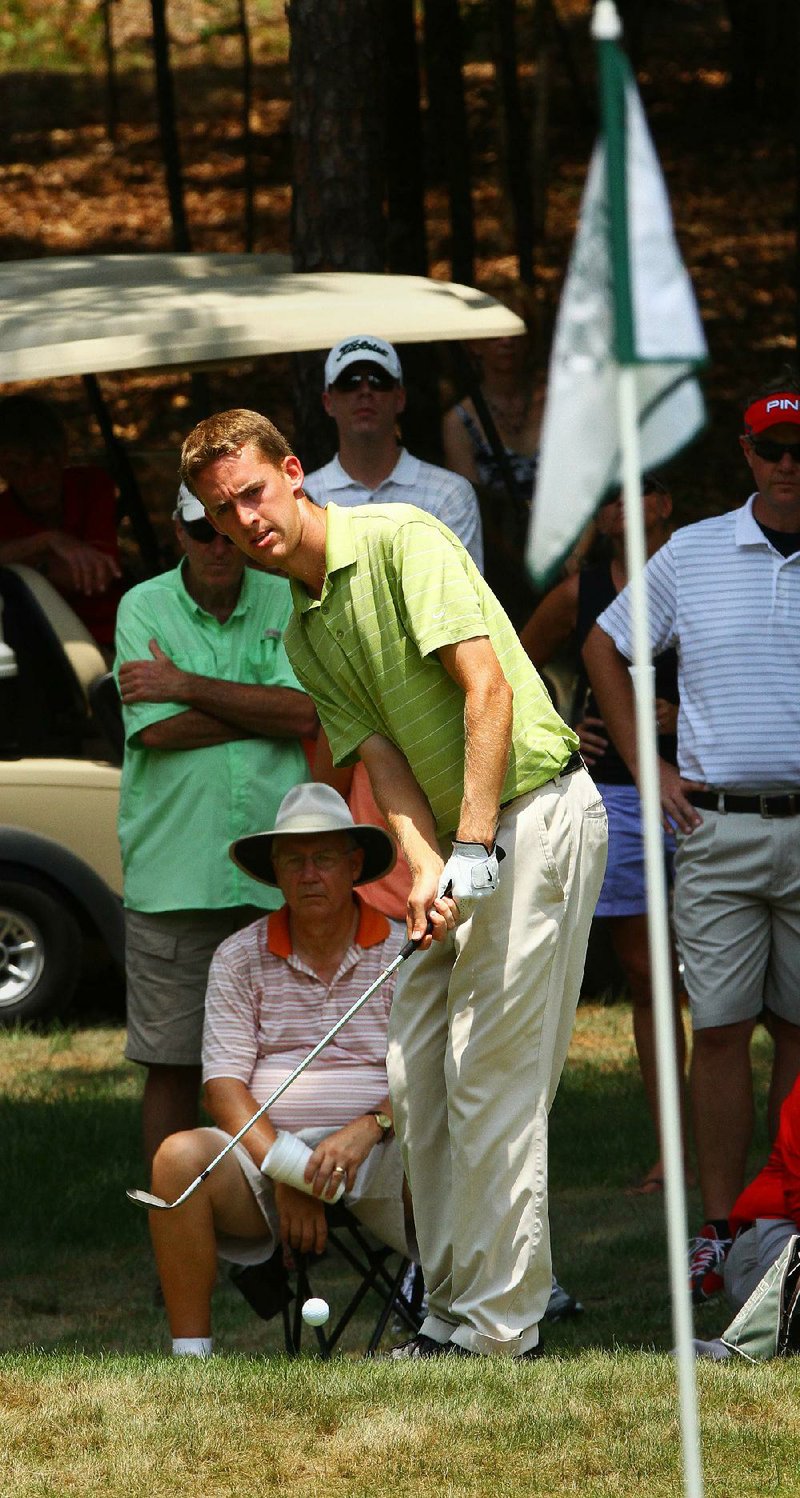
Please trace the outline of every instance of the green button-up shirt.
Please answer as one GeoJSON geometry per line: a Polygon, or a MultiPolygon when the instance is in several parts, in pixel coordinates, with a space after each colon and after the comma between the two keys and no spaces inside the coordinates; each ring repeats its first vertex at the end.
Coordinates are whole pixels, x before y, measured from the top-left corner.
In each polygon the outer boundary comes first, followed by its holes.
{"type": "Polygon", "coordinates": [[[436,650],[475,637],[489,637],[514,695],[512,744],[501,800],[505,802],[544,783],[562,768],[579,742],[571,729],[561,720],[509,620],[463,547],[446,527],[416,507],[398,504],[343,508],[327,505],[326,576],[319,602],[299,583],[291,584],[295,613],[286,633],[287,652],[300,681],[314,699],[337,765],[354,762],[360,744],[373,733],[382,734],[401,750],[432,807],[440,838],[457,829],[463,793],[464,761],[464,694],[442,666],[436,650]]]}
{"type": "MultiPolygon", "coordinates": [[[[139,737],[144,727],[185,711],[185,705],[145,702],[123,708],[126,738],[119,820],[126,906],[148,912],[184,909],[215,909],[248,904],[270,910],[282,905],[281,893],[249,878],[228,858],[229,843],[239,836],[273,827],[279,802],[293,785],[308,779],[308,764],[299,740],[288,738],[253,738],[189,750],[160,750],[144,748],[139,737]]],[[[224,625],[200,607],[187,592],[182,579],[182,566],[133,588],[123,597],[118,610],[115,671],[123,661],[150,658],[149,641],[153,637],[179,668],[197,674],[240,683],[300,689],[285,652],[283,635],[292,607],[286,581],[245,568],[238,604],[224,625]]]]}

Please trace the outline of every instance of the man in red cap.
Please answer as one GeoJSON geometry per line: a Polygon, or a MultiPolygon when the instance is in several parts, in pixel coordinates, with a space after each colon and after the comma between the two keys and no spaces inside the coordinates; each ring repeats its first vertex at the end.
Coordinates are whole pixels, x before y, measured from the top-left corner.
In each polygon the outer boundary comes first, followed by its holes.
{"type": "MultiPolygon", "coordinates": [[[[744,507],[678,530],[646,567],[649,627],[653,655],[673,645],[679,656],[678,766],[660,761],[662,809],[677,833],[674,915],[690,1002],[694,1041],[690,1081],[705,1225],[689,1247],[692,1295],[698,1303],[721,1288],[720,1269],[731,1241],[729,1215],[742,1188],[754,1120],[750,1041],[762,1013],[775,1045],[768,1109],[771,1136],[776,1132],[780,1108],[800,1070],[800,755],[800,376],[789,369],[745,402],[741,447],[756,487],[744,507]]],[[[583,654],[607,728],[634,776],[638,773],[630,664],[633,656],[629,588],[598,619],[583,654]]]]}

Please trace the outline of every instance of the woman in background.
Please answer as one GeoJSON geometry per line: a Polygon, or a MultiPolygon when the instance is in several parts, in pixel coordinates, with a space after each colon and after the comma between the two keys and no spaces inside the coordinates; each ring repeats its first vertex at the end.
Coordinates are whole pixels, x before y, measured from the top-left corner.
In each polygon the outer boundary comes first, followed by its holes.
{"type": "MultiPolygon", "coordinates": [[[[608,864],[595,916],[608,920],[612,946],[625,975],[632,1001],[634,1038],[646,1097],[658,1140],[660,1135],[641,811],[638,791],[628,770],[607,734],[585,672],[581,667],[575,697],[578,734],[583,757],[604,798],[609,820],[608,864]]],[[[600,508],[596,522],[598,540],[607,553],[603,559],[566,579],[546,595],[521,632],[521,640],[534,665],[541,669],[571,638],[576,642],[578,655],[595,620],[626,585],[623,500],[619,491],[600,508]]],[[[655,659],[658,754],[675,764],[678,702],[676,653],[671,649],[655,659]]],[[[661,481],[646,475],[643,480],[644,523],[649,557],[669,538],[672,497],[661,481]]],[[[684,1074],[686,1045],[679,1004],[677,962],[673,946],[672,953],[676,1051],[680,1075],[684,1074]]],[[[633,1190],[644,1195],[664,1188],[660,1141],[658,1158],[633,1190]]],[[[675,840],[665,834],[665,856],[671,866],[675,840]]],[[[685,1149],[685,1119],[682,1115],[683,1136],[685,1149]]]]}

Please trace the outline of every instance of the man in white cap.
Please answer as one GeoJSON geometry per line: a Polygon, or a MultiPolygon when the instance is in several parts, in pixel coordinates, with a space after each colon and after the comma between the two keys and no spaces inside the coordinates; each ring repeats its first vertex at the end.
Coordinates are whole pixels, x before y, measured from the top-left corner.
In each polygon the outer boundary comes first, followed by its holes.
{"type": "Polygon", "coordinates": [[[413,457],[398,441],[398,420],[405,408],[406,398],[401,364],[394,346],[372,334],[356,334],[342,340],[327,354],[323,406],[338,428],[338,454],[325,466],[305,476],[305,493],[322,508],[332,501],[341,506],[400,502],[414,505],[435,516],[456,535],[481,571],[483,567],[482,527],[477,497],[471,484],[460,475],[413,457]]]}
{"type": "MultiPolygon", "coordinates": [[[[209,976],[203,1044],[204,1099],[216,1127],[190,1130],[165,1139],[154,1162],[153,1187],[168,1200],[177,1197],[401,951],[405,931],[368,905],[355,888],[382,877],[394,864],[395,846],[383,828],[355,823],[343,799],[330,786],[297,785],[283,799],[272,830],[237,839],[230,854],[238,867],[285,899],[281,907],[223,941],[213,959],[209,976]]],[[[378,1239],[407,1255],[415,1252],[409,1200],[393,1124],[386,1070],[388,1024],[395,979],[393,974],[207,1179],[207,1184],[175,1212],[151,1212],[151,1229],[176,1355],[211,1355],[211,1300],[219,1257],[239,1267],[234,1276],[249,1300],[257,1282],[267,1294],[274,1275],[280,1286],[280,1244],[295,1252],[322,1253],[328,1232],[322,1199],[332,1200],[341,1182],[346,1206],[378,1239]],[[307,1158],[292,1173],[279,1170],[272,1162],[290,1146],[307,1158]]]]}
{"type": "Polygon", "coordinates": [[[235,869],[226,855],[230,840],[270,815],[288,789],[308,777],[308,763],[299,738],[315,732],[316,716],[311,700],[300,690],[281,641],[292,608],[287,582],[248,567],[241,552],[212,528],[199,501],[182,485],[173,518],[182,560],[176,568],[136,586],[123,597],[117,621],[115,670],[122,700],[126,742],[119,815],[126,915],[127,1057],[148,1068],[143,1100],[143,1145],[148,1164],[164,1136],[197,1123],[204,996],[210,959],[220,940],[279,901],[274,892],[235,869]]]}

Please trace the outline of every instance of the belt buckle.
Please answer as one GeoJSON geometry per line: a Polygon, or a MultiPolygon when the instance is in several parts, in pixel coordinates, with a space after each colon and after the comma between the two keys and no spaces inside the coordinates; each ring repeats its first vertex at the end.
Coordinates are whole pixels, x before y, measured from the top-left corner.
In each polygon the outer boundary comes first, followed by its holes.
{"type": "Polygon", "coordinates": [[[770,798],[760,793],[758,798],[759,804],[759,811],[762,819],[772,819],[772,813],[769,811],[767,803],[770,798]]]}

